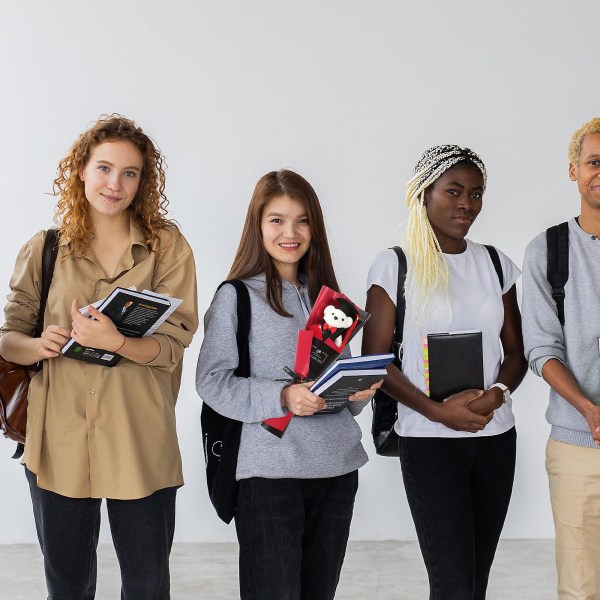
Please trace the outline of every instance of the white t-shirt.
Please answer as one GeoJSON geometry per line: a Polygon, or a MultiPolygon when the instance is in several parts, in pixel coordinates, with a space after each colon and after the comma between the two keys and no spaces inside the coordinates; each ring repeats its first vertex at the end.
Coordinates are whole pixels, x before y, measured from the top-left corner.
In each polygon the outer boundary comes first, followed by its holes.
{"type": "MultiPolygon", "coordinates": [[[[428,333],[471,330],[482,330],[484,370],[484,385],[487,390],[496,380],[502,359],[500,332],[503,325],[504,309],[501,296],[512,287],[520,275],[520,271],[506,255],[498,251],[504,278],[504,286],[501,293],[499,280],[488,252],[483,245],[467,240],[467,248],[462,254],[443,254],[449,269],[449,293],[450,303],[437,297],[431,300],[429,313],[430,318],[425,331],[421,331],[409,314],[408,305],[405,317],[403,339],[403,372],[416,387],[425,393],[426,389],[423,354],[423,337],[428,333]]],[[[475,434],[453,430],[430,420],[402,404],[398,404],[399,419],[394,426],[400,436],[423,437],[467,437],[475,435],[485,436],[501,434],[515,425],[510,401],[495,411],[492,421],[481,431],[475,434]]],[[[394,251],[389,249],[379,253],[369,271],[367,289],[376,284],[384,289],[395,305],[397,296],[398,260],[394,251]]]]}

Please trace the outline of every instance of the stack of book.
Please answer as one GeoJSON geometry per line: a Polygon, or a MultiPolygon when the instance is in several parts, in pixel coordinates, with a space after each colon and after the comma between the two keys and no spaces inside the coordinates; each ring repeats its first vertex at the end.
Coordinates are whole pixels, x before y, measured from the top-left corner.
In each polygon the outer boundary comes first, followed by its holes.
{"type": "Polygon", "coordinates": [[[337,360],[315,381],[310,390],[325,400],[327,407],[314,414],[330,414],[337,413],[344,409],[349,403],[348,397],[360,391],[368,388],[385,377],[387,364],[393,361],[394,356],[391,352],[386,354],[368,355],[360,356],[337,360]]]}

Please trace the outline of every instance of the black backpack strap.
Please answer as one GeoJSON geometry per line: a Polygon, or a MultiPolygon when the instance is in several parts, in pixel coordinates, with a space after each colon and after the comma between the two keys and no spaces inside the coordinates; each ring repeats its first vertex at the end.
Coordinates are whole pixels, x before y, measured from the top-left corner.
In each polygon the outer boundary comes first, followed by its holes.
{"type": "Polygon", "coordinates": [[[491,245],[484,245],[489,254],[491,260],[497,274],[500,285],[501,290],[505,289],[504,288],[504,279],[502,267],[498,253],[495,247],[491,245]]]}
{"type": "Polygon", "coordinates": [[[391,248],[396,253],[398,260],[398,282],[397,287],[396,318],[393,342],[393,351],[396,358],[394,362],[401,371],[402,365],[402,348],[404,323],[406,307],[405,292],[405,285],[407,270],[407,261],[406,256],[401,247],[397,246],[391,248]]]}
{"type": "Polygon", "coordinates": [[[557,314],[560,322],[564,327],[565,319],[564,311],[565,285],[569,276],[569,240],[568,221],[558,225],[552,226],[546,230],[547,249],[547,278],[552,290],[552,296],[557,306],[557,314]]]}
{"type": "Polygon", "coordinates": [[[237,316],[238,322],[236,336],[239,360],[238,366],[233,373],[239,377],[250,377],[250,364],[249,339],[251,320],[251,311],[250,298],[247,286],[240,279],[226,280],[220,284],[218,289],[227,284],[231,285],[236,289],[237,297],[237,316]]]}
{"type": "Polygon", "coordinates": [[[59,230],[55,228],[47,230],[43,248],[42,259],[42,287],[40,297],[40,304],[37,323],[32,337],[39,337],[43,330],[44,315],[50,286],[53,278],[53,273],[58,251],[59,230]]]}
{"type": "MultiPolygon", "coordinates": [[[[52,228],[47,230],[42,253],[42,267],[41,280],[42,286],[40,296],[40,304],[36,326],[31,337],[40,337],[43,330],[44,322],[44,316],[49,290],[53,277],[54,268],[58,252],[59,230],[55,228],[52,228]]],[[[14,459],[20,459],[24,452],[24,444],[18,443],[15,452],[12,457],[14,459]]],[[[41,360],[37,365],[37,370],[41,369],[41,360]]]]}

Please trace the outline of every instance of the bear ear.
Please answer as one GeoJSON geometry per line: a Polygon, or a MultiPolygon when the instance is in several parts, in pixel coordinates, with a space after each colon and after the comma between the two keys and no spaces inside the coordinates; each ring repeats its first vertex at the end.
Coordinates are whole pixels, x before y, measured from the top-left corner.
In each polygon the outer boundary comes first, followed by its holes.
{"type": "Polygon", "coordinates": [[[356,307],[348,300],[344,298],[340,298],[338,301],[339,310],[344,313],[344,315],[351,319],[353,321],[356,315],[357,315],[356,311],[356,307]]]}

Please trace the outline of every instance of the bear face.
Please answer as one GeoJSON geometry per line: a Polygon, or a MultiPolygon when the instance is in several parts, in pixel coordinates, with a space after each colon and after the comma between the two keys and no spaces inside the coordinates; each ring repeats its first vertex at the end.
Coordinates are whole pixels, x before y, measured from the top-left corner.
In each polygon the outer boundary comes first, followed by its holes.
{"type": "Polygon", "coordinates": [[[332,305],[327,305],[324,310],[324,321],[331,327],[339,328],[344,329],[348,329],[353,323],[353,318],[345,314],[341,309],[337,308],[332,305]]]}

